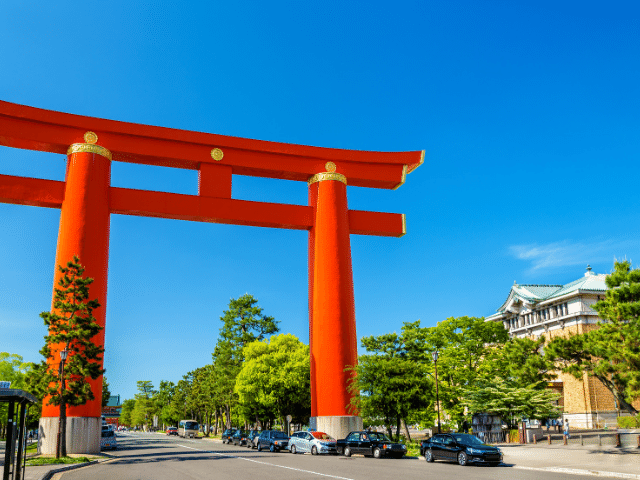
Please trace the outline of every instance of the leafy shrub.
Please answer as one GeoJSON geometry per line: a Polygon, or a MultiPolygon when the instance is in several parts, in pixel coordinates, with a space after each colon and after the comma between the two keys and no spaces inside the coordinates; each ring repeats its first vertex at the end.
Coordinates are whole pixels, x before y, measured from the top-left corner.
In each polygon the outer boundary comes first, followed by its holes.
{"type": "Polygon", "coordinates": [[[640,415],[635,417],[629,416],[623,416],[617,418],[617,424],[618,428],[631,429],[640,427],[640,415]]]}

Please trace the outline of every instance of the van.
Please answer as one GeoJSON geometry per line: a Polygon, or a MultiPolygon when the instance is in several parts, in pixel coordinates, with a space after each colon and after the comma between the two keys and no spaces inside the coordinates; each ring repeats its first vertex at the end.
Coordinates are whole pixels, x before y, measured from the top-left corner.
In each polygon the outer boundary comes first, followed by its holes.
{"type": "Polygon", "coordinates": [[[199,425],[197,421],[193,420],[180,420],[178,427],[178,436],[185,438],[198,438],[199,430],[199,425]]]}

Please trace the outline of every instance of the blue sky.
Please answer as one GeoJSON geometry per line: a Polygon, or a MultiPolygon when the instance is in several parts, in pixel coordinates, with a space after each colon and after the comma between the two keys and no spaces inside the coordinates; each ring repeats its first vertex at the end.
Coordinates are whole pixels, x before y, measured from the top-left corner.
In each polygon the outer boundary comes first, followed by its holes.
{"type": "MultiPolygon", "coordinates": [[[[401,239],[351,236],[358,336],[399,331],[403,322],[420,319],[427,326],[454,315],[488,316],[501,305],[515,279],[519,283],[566,283],[582,276],[588,263],[599,273],[610,272],[614,258],[640,259],[640,214],[637,190],[640,165],[640,5],[636,2],[543,1],[287,2],[48,2],[5,0],[0,4],[0,99],[36,107],[117,120],[281,142],[350,149],[389,151],[426,150],[425,161],[396,192],[348,187],[349,208],[406,213],[408,234],[401,239]]],[[[307,279],[307,234],[302,232],[112,215],[105,362],[112,392],[131,398],[137,380],[178,380],[188,371],[210,362],[223,311],[231,298],[250,292],[267,313],[281,321],[281,330],[308,342],[307,279]]],[[[38,313],[50,307],[59,210],[0,204],[0,349],[37,362],[45,330],[38,313]]],[[[197,192],[197,172],[113,163],[111,185],[192,194],[197,192]]],[[[64,180],[65,156],[0,147],[0,174],[64,180]]],[[[306,183],[234,176],[232,196],[239,199],[306,204],[306,183]]]]}

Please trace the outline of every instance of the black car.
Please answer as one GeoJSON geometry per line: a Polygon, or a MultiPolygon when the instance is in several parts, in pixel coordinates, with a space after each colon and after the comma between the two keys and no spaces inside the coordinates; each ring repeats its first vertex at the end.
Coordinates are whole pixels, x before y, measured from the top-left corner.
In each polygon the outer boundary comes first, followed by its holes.
{"type": "Polygon", "coordinates": [[[232,435],[231,439],[231,443],[235,445],[241,446],[247,443],[247,431],[240,429],[239,429],[232,435]]]}
{"type": "Polygon", "coordinates": [[[289,436],[285,432],[274,430],[266,430],[261,432],[260,436],[258,438],[257,447],[258,451],[262,451],[263,448],[268,448],[272,452],[278,452],[288,447],[289,436]]]}
{"type": "Polygon", "coordinates": [[[454,433],[450,434],[438,434],[428,440],[423,440],[421,444],[421,455],[424,455],[427,462],[432,462],[435,460],[446,460],[456,462],[464,466],[472,463],[496,466],[502,462],[503,456],[501,450],[494,446],[487,445],[474,435],[459,433],[454,433]]]}
{"type": "Polygon", "coordinates": [[[348,433],[347,439],[337,440],[336,445],[337,453],[348,457],[354,454],[362,454],[366,456],[372,456],[375,458],[380,458],[386,456],[401,458],[406,454],[406,446],[398,443],[393,443],[385,434],[371,431],[356,431],[348,433]]]}
{"type": "Polygon", "coordinates": [[[236,431],[236,429],[232,428],[225,430],[223,434],[222,435],[222,443],[230,443],[233,435],[236,431]]]}
{"type": "Polygon", "coordinates": [[[249,448],[251,449],[257,446],[257,439],[261,433],[261,431],[257,430],[250,430],[247,435],[247,440],[245,445],[249,448]]]}

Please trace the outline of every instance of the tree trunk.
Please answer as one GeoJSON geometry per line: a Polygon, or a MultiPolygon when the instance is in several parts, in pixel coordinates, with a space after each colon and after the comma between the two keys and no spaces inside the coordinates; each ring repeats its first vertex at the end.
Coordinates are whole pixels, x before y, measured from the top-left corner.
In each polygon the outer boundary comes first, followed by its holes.
{"type": "Polygon", "coordinates": [[[624,392],[623,394],[617,389],[615,384],[607,377],[602,376],[598,375],[593,375],[600,380],[607,389],[611,392],[618,404],[620,410],[624,410],[633,415],[639,414],[638,410],[625,400],[624,392]]]}
{"type": "Polygon", "coordinates": [[[225,428],[227,429],[231,428],[231,412],[230,405],[228,404],[226,404],[224,408],[225,408],[225,421],[226,419],[225,428]]]}
{"type": "Polygon", "coordinates": [[[399,442],[400,433],[401,425],[401,418],[399,417],[397,417],[396,422],[396,442],[399,442]]]}
{"type": "Polygon", "coordinates": [[[412,441],[411,438],[406,422],[403,418],[401,421],[404,428],[405,433],[407,441],[410,442],[412,441]]]}

